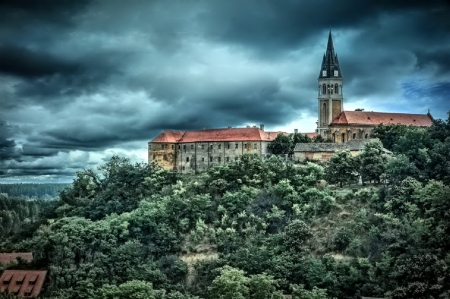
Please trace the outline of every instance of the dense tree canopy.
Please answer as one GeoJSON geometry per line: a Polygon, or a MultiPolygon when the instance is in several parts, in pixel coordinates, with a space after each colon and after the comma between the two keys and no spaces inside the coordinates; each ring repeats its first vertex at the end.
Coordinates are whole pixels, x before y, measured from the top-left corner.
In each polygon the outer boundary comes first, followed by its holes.
{"type": "Polygon", "coordinates": [[[313,163],[293,164],[275,156],[265,159],[255,155],[244,155],[240,160],[213,168],[201,175],[181,175],[161,169],[155,165],[135,164],[126,159],[114,157],[98,170],[89,169],[79,173],[70,187],[61,192],[59,200],[26,200],[4,195],[0,195],[0,251],[32,251],[34,256],[33,263],[10,266],[31,269],[48,269],[49,275],[41,298],[87,298],[104,299],[115,298],[198,299],[234,298],[253,299],[265,298],[282,299],[283,294],[298,298],[358,298],[362,296],[393,298],[448,298],[450,294],[450,236],[449,137],[448,122],[436,121],[432,128],[394,127],[379,135],[401,132],[391,143],[393,155],[386,158],[379,143],[369,143],[359,157],[353,157],[347,152],[338,152],[325,167],[313,163]],[[360,173],[367,186],[359,186],[354,179],[360,173]],[[407,138],[417,138],[416,144],[407,138]]]}

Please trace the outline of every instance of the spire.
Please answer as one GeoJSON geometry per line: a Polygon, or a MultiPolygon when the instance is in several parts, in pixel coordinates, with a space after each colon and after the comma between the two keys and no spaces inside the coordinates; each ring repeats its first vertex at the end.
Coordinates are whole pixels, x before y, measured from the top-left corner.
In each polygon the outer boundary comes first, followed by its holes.
{"type": "Polygon", "coordinates": [[[330,50],[334,52],[334,49],[331,30],[330,28],[328,39],[327,50],[330,50]]]}
{"type": "Polygon", "coordinates": [[[334,47],[331,29],[330,27],[328,38],[328,41],[326,51],[325,53],[320,71],[319,78],[342,78],[342,76],[340,70],[339,63],[337,55],[334,50],[334,47]]]}

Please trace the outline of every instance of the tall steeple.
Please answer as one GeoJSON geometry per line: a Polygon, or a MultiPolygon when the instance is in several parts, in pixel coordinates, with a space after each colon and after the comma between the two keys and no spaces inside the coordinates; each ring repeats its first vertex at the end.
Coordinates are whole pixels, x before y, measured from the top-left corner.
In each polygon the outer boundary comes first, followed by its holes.
{"type": "Polygon", "coordinates": [[[332,34],[330,29],[328,37],[328,41],[326,50],[323,56],[322,62],[318,79],[318,123],[317,130],[319,134],[326,139],[331,137],[328,127],[331,122],[343,111],[343,80],[340,68],[337,54],[335,53],[332,34]]]}
{"type": "Polygon", "coordinates": [[[342,78],[342,77],[339,65],[338,57],[334,49],[333,40],[331,30],[329,32],[327,47],[325,54],[324,53],[321,69],[319,74],[319,78],[328,78],[333,77],[342,78]]]}

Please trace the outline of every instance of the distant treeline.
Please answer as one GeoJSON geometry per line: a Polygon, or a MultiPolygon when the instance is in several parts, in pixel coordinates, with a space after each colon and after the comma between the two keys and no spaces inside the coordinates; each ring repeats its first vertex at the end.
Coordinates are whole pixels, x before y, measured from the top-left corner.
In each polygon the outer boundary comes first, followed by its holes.
{"type": "Polygon", "coordinates": [[[48,184],[26,183],[22,183],[20,184],[0,184],[0,193],[5,193],[11,197],[16,197],[37,199],[54,198],[59,196],[59,192],[65,188],[72,185],[70,184],[48,184]]]}

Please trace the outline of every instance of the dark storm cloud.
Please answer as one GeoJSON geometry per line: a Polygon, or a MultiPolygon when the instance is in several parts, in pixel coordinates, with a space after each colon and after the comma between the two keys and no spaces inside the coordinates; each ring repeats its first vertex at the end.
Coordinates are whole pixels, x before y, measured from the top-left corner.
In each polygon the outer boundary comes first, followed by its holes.
{"type": "Polygon", "coordinates": [[[13,128],[7,122],[0,119],[0,165],[1,167],[1,163],[7,160],[20,158],[20,156],[17,151],[16,146],[16,141],[10,138],[13,137],[13,128]]]}
{"type": "Polygon", "coordinates": [[[414,1],[389,0],[379,1],[355,1],[351,0],[335,1],[286,1],[280,2],[270,1],[248,0],[237,3],[233,1],[210,1],[204,13],[199,17],[205,25],[208,34],[218,39],[230,41],[252,47],[258,52],[265,54],[265,58],[274,54],[278,50],[282,51],[311,42],[309,38],[315,36],[325,28],[332,25],[333,29],[353,28],[364,29],[368,24],[377,22],[377,19],[387,14],[402,14],[414,12],[421,12],[427,15],[423,20],[421,31],[426,36],[431,30],[437,38],[440,33],[446,33],[446,28],[442,28],[442,24],[450,24],[448,17],[448,10],[449,4],[444,1],[424,1],[420,0],[414,1]]]}

